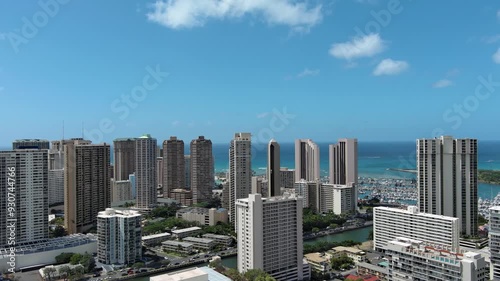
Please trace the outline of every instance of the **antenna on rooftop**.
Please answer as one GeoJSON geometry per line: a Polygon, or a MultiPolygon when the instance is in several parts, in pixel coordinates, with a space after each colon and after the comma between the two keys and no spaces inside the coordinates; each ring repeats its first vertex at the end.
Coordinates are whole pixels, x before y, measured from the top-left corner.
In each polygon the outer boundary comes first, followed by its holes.
{"type": "Polygon", "coordinates": [[[84,139],[84,122],[82,122],[82,139],[84,139]]]}
{"type": "Polygon", "coordinates": [[[62,122],[62,140],[64,140],[64,119],[62,122]]]}

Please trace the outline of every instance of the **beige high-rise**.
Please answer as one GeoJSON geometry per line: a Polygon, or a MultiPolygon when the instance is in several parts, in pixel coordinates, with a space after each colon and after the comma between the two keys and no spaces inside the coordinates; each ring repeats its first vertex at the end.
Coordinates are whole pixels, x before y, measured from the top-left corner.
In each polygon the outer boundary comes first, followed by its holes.
{"type": "Polygon", "coordinates": [[[79,144],[78,139],[73,142],[67,142],[64,146],[65,153],[64,164],[64,191],[65,203],[64,207],[65,215],[65,226],[69,234],[85,232],[96,227],[98,212],[110,207],[111,200],[109,171],[110,161],[110,147],[107,143],[101,144],[79,144]]]}
{"type": "Polygon", "coordinates": [[[316,181],[320,179],[320,153],[319,146],[310,139],[297,139],[295,142],[295,183],[303,179],[307,181],[316,181]]]}
{"type": "Polygon", "coordinates": [[[267,171],[268,187],[268,191],[267,196],[270,197],[281,196],[280,163],[280,145],[273,138],[268,145],[268,164],[267,171]]]}
{"type": "Polygon", "coordinates": [[[164,174],[163,177],[163,195],[165,198],[170,197],[170,191],[176,189],[186,189],[185,174],[185,165],[184,146],[184,142],[173,135],[169,140],[165,140],[163,143],[164,174]]]}
{"type": "Polygon", "coordinates": [[[236,213],[235,204],[237,199],[247,198],[250,193],[252,184],[251,155],[251,133],[236,133],[233,140],[231,140],[229,152],[229,211],[230,215],[229,217],[231,222],[235,223],[236,213]]]}
{"type": "Polygon", "coordinates": [[[205,202],[211,198],[214,185],[214,161],[212,151],[212,141],[203,137],[205,136],[199,136],[199,138],[191,141],[190,145],[191,159],[190,157],[191,171],[191,187],[193,199],[193,204],[205,202]]]}
{"type": "Polygon", "coordinates": [[[330,184],[353,186],[352,197],[352,206],[357,209],[358,189],[357,185],[358,181],[358,143],[357,139],[339,139],[338,144],[331,144],[329,147],[329,180],[330,184]]]}
{"type": "Polygon", "coordinates": [[[136,178],[136,207],[142,209],[150,209],[155,207],[157,203],[157,193],[156,170],[156,160],[157,140],[149,135],[145,135],[135,140],[136,148],[135,156],[136,162],[135,166],[136,168],[135,174],[136,178]]]}
{"type": "Polygon", "coordinates": [[[130,174],[133,174],[135,171],[135,142],[136,138],[120,138],[114,140],[114,177],[115,181],[128,180],[130,174]]]}

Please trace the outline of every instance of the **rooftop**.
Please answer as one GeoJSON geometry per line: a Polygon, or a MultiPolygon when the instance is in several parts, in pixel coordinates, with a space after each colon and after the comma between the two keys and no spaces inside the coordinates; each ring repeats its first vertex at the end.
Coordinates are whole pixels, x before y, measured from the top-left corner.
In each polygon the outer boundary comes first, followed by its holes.
{"type": "Polygon", "coordinates": [[[191,280],[188,278],[198,278],[195,280],[216,281],[232,281],[229,278],[208,267],[202,267],[200,268],[192,268],[185,270],[180,271],[162,275],[158,276],[150,277],[150,281],[170,281],[191,280]],[[205,279],[198,279],[203,278],[205,279]]]}
{"type": "Polygon", "coordinates": [[[303,256],[309,261],[312,262],[319,264],[324,262],[328,263],[330,262],[331,256],[328,254],[318,253],[310,253],[303,256]]]}
{"type": "MultiPolygon", "coordinates": [[[[36,253],[58,249],[64,249],[86,244],[93,243],[97,243],[97,237],[92,234],[72,234],[72,235],[61,237],[42,240],[34,242],[26,243],[22,243],[16,244],[16,254],[27,254],[36,253]]],[[[0,255],[6,255],[10,253],[9,248],[0,248],[0,255]]]]}
{"type": "Polygon", "coordinates": [[[205,243],[207,244],[215,242],[213,241],[215,240],[204,238],[191,237],[187,237],[183,239],[183,241],[192,242],[205,243]]]}
{"type": "Polygon", "coordinates": [[[104,211],[102,211],[98,213],[98,217],[102,218],[121,217],[137,217],[142,215],[137,211],[129,210],[121,210],[110,208],[108,208],[104,211]]]}
{"type": "Polygon", "coordinates": [[[413,214],[417,216],[421,216],[424,217],[441,219],[442,220],[455,221],[460,220],[457,218],[440,215],[436,215],[428,213],[423,213],[416,210],[416,213],[413,207],[415,206],[410,206],[406,209],[404,209],[389,207],[377,207],[373,208],[375,213],[376,210],[384,210],[405,214],[413,214]]]}
{"type": "Polygon", "coordinates": [[[169,233],[161,233],[159,234],[155,234],[147,236],[142,236],[142,240],[155,239],[153,238],[166,237],[171,236],[171,234],[169,233]]]}
{"type": "Polygon", "coordinates": [[[189,228],[180,229],[174,230],[171,232],[174,234],[178,234],[188,232],[194,231],[198,231],[202,229],[199,227],[191,227],[189,228]]]}
{"type": "Polygon", "coordinates": [[[176,241],[168,240],[170,241],[166,241],[162,242],[162,245],[181,246],[184,247],[191,247],[194,245],[191,243],[176,241]]]}

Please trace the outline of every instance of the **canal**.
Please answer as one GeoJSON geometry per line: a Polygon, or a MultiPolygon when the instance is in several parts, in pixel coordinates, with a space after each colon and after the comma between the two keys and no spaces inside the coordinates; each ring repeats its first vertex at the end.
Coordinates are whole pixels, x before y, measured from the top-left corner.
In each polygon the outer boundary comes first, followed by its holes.
{"type": "MultiPolygon", "coordinates": [[[[330,235],[316,238],[310,240],[304,241],[304,244],[313,244],[317,242],[323,241],[334,242],[341,242],[347,240],[351,240],[359,242],[363,242],[366,241],[369,234],[373,227],[368,227],[347,231],[340,233],[330,235]]],[[[230,268],[237,268],[237,256],[232,256],[234,257],[230,257],[222,259],[223,265],[230,268]]],[[[149,281],[149,277],[140,277],[142,278],[131,279],[131,281],[149,281]]],[[[205,264],[200,264],[196,266],[198,267],[207,266],[206,262],[205,264]]],[[[164,273],[158,274],[159,275],[166,274],[164,273]]]]}

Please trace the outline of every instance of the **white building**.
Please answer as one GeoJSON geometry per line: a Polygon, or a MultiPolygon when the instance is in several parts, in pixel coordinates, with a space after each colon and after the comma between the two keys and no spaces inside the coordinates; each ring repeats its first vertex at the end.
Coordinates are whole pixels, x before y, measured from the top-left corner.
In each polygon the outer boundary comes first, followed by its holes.
{"type": "Polygon", "coordinates": [[[252,186],[251,154],[251,133],[236,133],[230,144],[229,153],[229,175],[228,179],[229,183],[229,206],[230,222],[235,223],[236,214],[235,205],[236,199],[245,198],[250,194],[252,186]]]}
{"type": "Polygon", "coordinates": [[[302,225],[302,215],[303,205],[301,197],[285,195],[278,197],[264,198],[259,194],[250,194],[247,199],[239,199],[236,204],[237,211],[238,255],[238,270],[243,273],[251,269],[261,269],[273,276],[277,281],[291,281],[304,280],[302,225]]]}
{"type": "Polygon", "coordinates": [[[477,236],[477,231],[478,202],[477,193],[478,182],[477,175],[477,139],[454,139],[450,136],[442,136],[441,138],[429,139],[417,139],[417,186],[419,198],[418,203],[419,208],[422,212],[460,218],[461,222],[461,235],[477,236]]]}
{"type": "Polygon", "coordinates": [[[215,240],[210,239],[206,238],[191,237],[187,237],[183,239],[183,242],[191,243],[192,244],[194,248],[206,251],[206,250],[210,250],[214,248],[217,244],[215,240]]]}
{"type": "Polygon", "coordinates": [[[158,233],[160,234],[155,234],[146,236],[142,236],[142,241],[143,245],[148,246],[156,245],[161,244],[161,242],[165,241],[170,239],[172,235],[169,233],[158,233]]]}
{"type": "Polygon", "coordinates": [[[150,281],[230,281],[232,280],[214,270],[207,267],[203,267],[201,268],[189,269],[171,273],[161,275],[152,277],[150,277],[150,281]]]}
{"type": "Polygon", "coordinates": [[[141,221],[142,217],[137,211],[125,210],[121,211],[109,208],[104,211],[100,212],[97,217],[98,249],[98,253],[97,257],[99,261],[104,264],[132,264],[142,258],[142,236],[141,221]]]}
{"type": "Polygon", "coordinates": [[[173,236],[180,239],[191,236],[195,236],[202,232],[200,227],[189,227],[191,228],[178,229],[171,231],[173,236]]]}
{"type": "Polygon", "coordinates": [[[116,181],[113,178],[111,181],[111,202],[118,202],[132,200],[134,199],[132,195],[132,184],[130,180],[126,180],[116,181]]]}
{"type": "Polygon", "coordinates": [[[310,139],[297,139],[295,142],[295,182],[298,182],[302,179],[309,181],[316,181],[320,179],[320,151],[319,146],[310,139]]]}
{"type": "Polygon", "coordinates": [[[459,251],[459,231],[460,227],[458,218],[456,218],[419,212],[417,206],[410,206],[407,210],[387,207],[377,207],[373,209],[373,226],[374,250],[385,250],[389,242],[398,237],[405,237],[422,241],[433,245],[437,248],[448,249],[446,250],[457,252],[459,251]]]}
{"type": "Polygon", "coordinates": [[[222,208],[218,209],[212,208],[211,209],[198,207],[187,207],[189,208],[184,208],[177,211],[176,214],[177,217],[187,221],[199,222],[202,225],[213,226],[220,222],[223,223],[228,223],[228,211],[222,208]]]}
{"type": "Polygon", "coordinates": [[[491,255],[490,259],[491,263],[490,267],[491,273],[491,280],[500,280],[500,206],[496,206],[491,208],[490,209],[490,220],[489,222],[490,226],[489,233],[489,241],[490,255],[491,255]]]}
{"type": "Polygon", "coordinates": [[[0,166],[2,170],[0,173],[0,207],[2,208],[0,212],[0,246],[13,245],[8,242],[22,243],[34,242],[48,238],[49,234],[47,217],[48,219],[48,149],[18,149],[13,151],[0,151],[0,166]],[[15,240],[9,240],[10,237],[9,232],[10,226],[14,221],[14,226],[15,240]]]}
{"type": "Polygon", "coordinates": [[[156,158],[157,140],[149,135],[145,135],[135,140],[135,148],[136,146],[135,155],[135,185],[137,194],[136,195],[136,207],[142,209],[149,209],[155,207],[157,203],[157,194],[156,171],[156,158]]]}
{"type": "Polygon", "coordinates": [[[314,182],[310,182],[303,179],[294,184],[295,193],[303,198],[303,207],[306,208],[310,207],[311,203],[310,201],[309,203],[309,185],[313,185],[317,184],[314,182]]]}
{"type": "Polygon", "coordinates": [[[357,210],[358,191],[357,193],[358,173],[358,143],[357,139],[339,139],[338,143],[329,146],[329,180],[330,184],[347,185],[353,184],[352,200],[353,200],[352,204],[357,210]]]}
{"type": "Polygon", "coordinates": [[[414,280],[439,280],[462,281],[484,281],[489,280],[489,274],[487,264],[484,257],[480,253],[467,252],[462,254],[434,248],[433,245],[425,243],[421,241],[404,238],[396,238],[388,243],[387,247],[386,256],[388,256],[389,270],[389,280],[399,281],[414,280]]]}
{"type": "Polygon", "coordinates": [[[348,186],[346,185],[321,184],[320,203],[320,209],[322,213],[326,213],[330,211],[338,215],[350,212],[354,212],[355,208],[352,198],[354,195],[354,189],[353,185],[348,186]]]}

